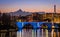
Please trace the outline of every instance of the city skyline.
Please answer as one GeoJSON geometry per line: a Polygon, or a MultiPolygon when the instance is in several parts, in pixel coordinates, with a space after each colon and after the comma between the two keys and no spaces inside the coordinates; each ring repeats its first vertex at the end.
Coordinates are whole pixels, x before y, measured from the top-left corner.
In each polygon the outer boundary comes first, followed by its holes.
{"type": "Polygon", "coordinates": [[[54,12],[54,5],[58,6],[57,7],[56,10],[59,14],[60,10],[60,6],[59,3],[60,5],[60,0],[0,0],[0,11],[3,12],[13,12],[18,10],[21,9],[24,11],[31,12],[54,12]]]}

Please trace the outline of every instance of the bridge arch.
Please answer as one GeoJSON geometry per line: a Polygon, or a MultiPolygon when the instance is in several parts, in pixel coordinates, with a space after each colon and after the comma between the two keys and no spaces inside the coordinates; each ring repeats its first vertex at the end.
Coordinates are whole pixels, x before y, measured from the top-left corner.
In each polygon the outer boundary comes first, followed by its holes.
{"type": "Polygon", "coordinates": [[[33,29],[36,29],[37,27],[37,22],[23,22],[23,26],[22,27],[27,24],[29,25],[29,24],[33,26],[33,29]]]}
{"type": "Polygon", "coordinates": [[[16,22],[16,24],[19,30],[22,30],[24,26],[29,25],[30,24],[33,28],[34,29],[38,28],[37,27],[37,22],[16,22]]]}
{"type": "Polygon", "coordinates": [[[48,22],[17,22],[16,25],[17,25],[19,30],[22,30],[24,26],[31,24],[29,25],[32,26],[33,29],[41,28],[41,27],[43,24],[47,26],[48,26],[48,30],[50,30],[52,27],[52,23],[48,22]],[[39,23],[39,24],[38,25],[38,23],[39,23]]]}
{"type": "Polygon", "coordinates": [[[27,25],[26,23],[23,27],[23,29],[33,29],[33,27],[29,22],[27,25]]]}
{"type": "Polygon", "coordinates": [[[52,27],[52,23],[48,22],[39,22],[39,26],[45,25],[49,27],[47,28],[51,28],[52,27]]]}
{"type": "Polygon", "coordinates": [[[39,22],[39,28],[42,28],[42,24],[43,25],[47,26],[48,31],[49,31],[53,30],[51,29],[52,27],[52,23],[48,22],[39,22]]]}

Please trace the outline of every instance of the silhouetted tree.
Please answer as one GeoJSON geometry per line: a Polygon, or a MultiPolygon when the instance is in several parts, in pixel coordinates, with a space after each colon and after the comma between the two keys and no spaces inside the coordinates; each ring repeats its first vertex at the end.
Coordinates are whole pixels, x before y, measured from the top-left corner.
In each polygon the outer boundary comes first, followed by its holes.
{"type": "Polygon", "coordinates": [[[10,23],[10,16],[5,13],[3,13],[2,17],[2,21],[3,25],[9,25],[10,23]]]}
{"type": "Polygon", "coordinates": [[[0,26],[1,24],[1,12],[0,14],[0,26]]]}
{"type": "Polygon", "coordinates": [[[5,13],[4,12],[1,18],[2,18],[1,21],[2,19],[2,23],[3,25],[1,27],[1,29],[9,29],[10,21],[10,16],[5,13]]]}

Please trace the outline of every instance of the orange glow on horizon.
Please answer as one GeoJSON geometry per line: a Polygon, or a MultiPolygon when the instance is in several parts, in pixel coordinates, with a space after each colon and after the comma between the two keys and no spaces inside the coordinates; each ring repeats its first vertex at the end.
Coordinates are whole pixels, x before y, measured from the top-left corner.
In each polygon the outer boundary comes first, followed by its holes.
{"type": "MultiPolygon", "coordinates": [[[[54,10],[52,9],[46,9],[42,10],[38,9],[22,9],[23,11],[30,12],[54,12],[54,10]]],[[[13,8],[9,9],[2,9],[0,10],[2,13],[7,12],[13,12],[19,10],[18,8],[13,8]]],[[[60,13],[60,9],[58,9],[57,12],[60,13]]]]}
{"type": "Polygon", "coordinates": [[[2,13],[6,13],[7,11],[7,13],[17,11],[19,9],[17,8],[9,8],[5,9],[0,9],[0,10],[2,13]]]}

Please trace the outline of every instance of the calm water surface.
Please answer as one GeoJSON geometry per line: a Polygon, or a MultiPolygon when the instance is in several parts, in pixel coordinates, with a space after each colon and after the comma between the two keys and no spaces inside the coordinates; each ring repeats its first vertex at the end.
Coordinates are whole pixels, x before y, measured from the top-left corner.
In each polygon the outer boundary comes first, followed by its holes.
{"type": "Polygon", "coordinates": [[[39,29],[35,30],[29,29],[30,30],[23,29],[22,31],[18,31],[17,33],[17,37],[59,37],[59,33],[58,30],[56,31],[55,32],[53,28],[51,32],[46,29],[39,29]]]}

